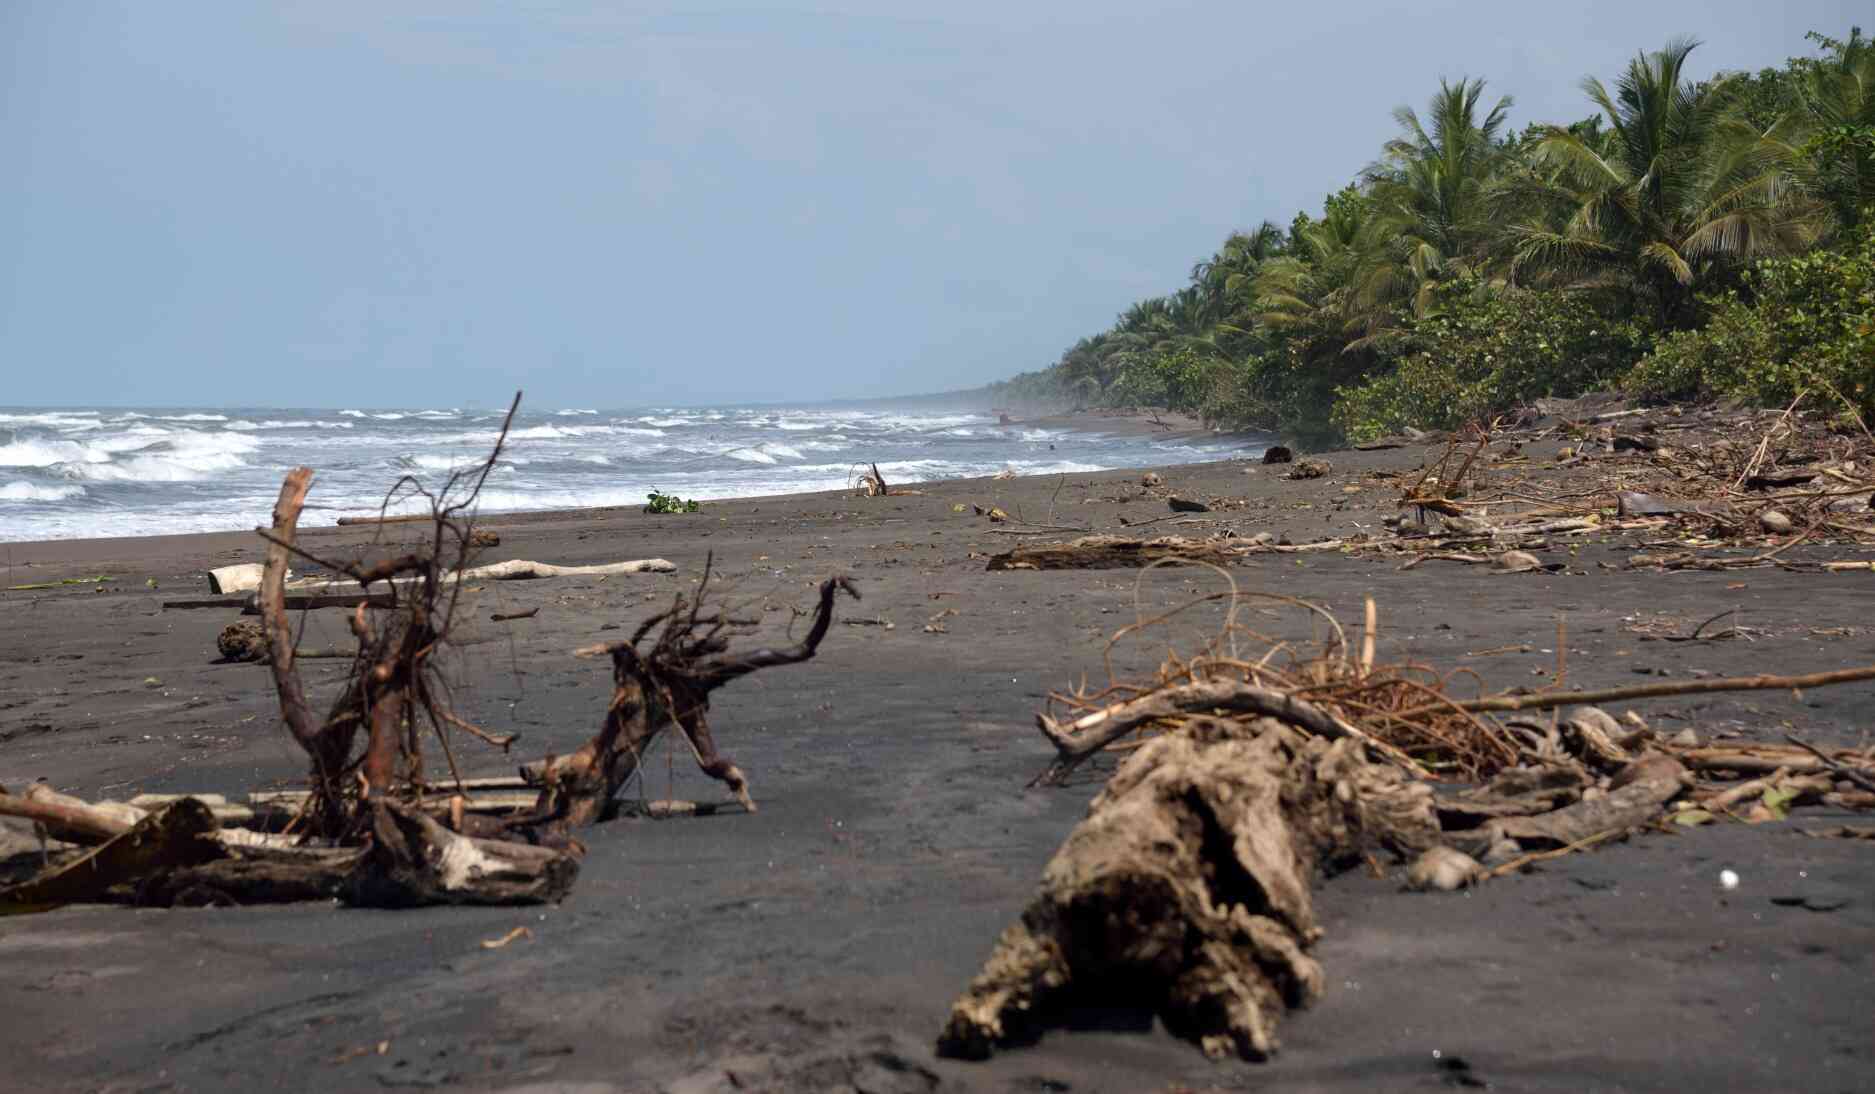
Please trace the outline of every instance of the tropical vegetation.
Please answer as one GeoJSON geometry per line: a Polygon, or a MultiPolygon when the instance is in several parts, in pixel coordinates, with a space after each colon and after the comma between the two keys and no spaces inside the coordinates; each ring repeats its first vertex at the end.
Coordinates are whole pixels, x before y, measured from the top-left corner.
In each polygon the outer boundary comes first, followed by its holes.
{"type": "Polygon", "coordinates": [[[1591,113],[1573,122],[1511,128],[1512,98],[1492,95],[1483,80],[1442,81],[1424,111],[1396,108],[1398,132],[1361,176],[1328,196],[1319,212],[1230,234],[1175,292],[1134,303],[1106,330],[1078,340],[1051,366],[995,386],[986,394],[1003,405],[1158,406],[1192,413],[1217,426],[1275,428],[1304,443],[1322,445],[1410,428],[1454,428],[1544,396],[1623,386],[1639,397],[1789,401],[1807,392],[1858,415],[1875,409],[1875,44],[1853,28],[1844,39],[1811,33],[1812,52],[1777,67],[1698,80],[1688,74],[1698,41],[1681,37],[1633,57],[1610,84],[1590,76],[1580,85],[1591,113]]]}

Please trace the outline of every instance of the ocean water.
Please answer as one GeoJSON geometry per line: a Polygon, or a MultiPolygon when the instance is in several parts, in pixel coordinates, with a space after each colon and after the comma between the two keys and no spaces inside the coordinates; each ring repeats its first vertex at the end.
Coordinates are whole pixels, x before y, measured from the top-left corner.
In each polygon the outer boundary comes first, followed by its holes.
{"type": "MultiPolygon", "coordinates": [[[[438,489],[453,469],[480,464],[496,436],[503,411],[471,408],[381,410],[0,408],[0,542],[247,529],[267,522],[284,471],[305,464],[317,472],[302,520],[309,527],[376,512],[388,488],[404,474],[438,489]]],[[[590,408],[521,411],[480,500],[484,513],[644,503],[651,489],[702,500],[841,488],[851,484],[859,463],[876,461],[890,483],[988,475],[1007,468],[1028,475],[1207,461],[1245,454],[1242,441],[1192,441],[998,425],[995,415],[839,408],[724,407],[612,411],[590,408]]],[[[425,512],[422,501],[410,497],[391,506],[393,512],[425,512]]]]}

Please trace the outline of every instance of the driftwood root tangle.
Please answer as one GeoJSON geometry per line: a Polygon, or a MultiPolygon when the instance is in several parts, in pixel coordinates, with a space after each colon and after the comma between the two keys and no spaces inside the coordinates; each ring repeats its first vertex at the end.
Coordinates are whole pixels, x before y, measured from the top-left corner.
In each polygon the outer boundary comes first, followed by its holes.
{"type": "Polygon", "coordinates": [[[1309,1005],[1323,993],[1323,972],[1307,951],[1321,934],[1313,913],[1309,884],[1318,870],[1344,867],[1378,846],[1409,856],[1439,842],[1430,789],[1389,766],[1368,763],[1358,740],[1310,738],[1269,717],[1246,722],[1203,717],[1147,742],[1122,764],[1044,871],[1041,890],[1018,922],[1006,929],[982,971],[955,1004],[938,1046],[947,1055],[981,1059],[999,1045],[1036,1035],[1067,1007],[1082,1002],[1123,1002],[1156,1012],[1173,1032],[1198,1042],[1208,1055],[1264,1059],[1277,1050],[1276,1023],[1286,1010],[1309,1005]]]}

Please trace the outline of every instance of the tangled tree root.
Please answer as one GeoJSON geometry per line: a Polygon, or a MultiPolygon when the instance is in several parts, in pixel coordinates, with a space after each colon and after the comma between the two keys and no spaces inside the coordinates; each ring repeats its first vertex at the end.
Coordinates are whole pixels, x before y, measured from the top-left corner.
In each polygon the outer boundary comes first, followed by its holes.
{"type": "Polygon", "coordinates": [[[1342,869],[1379,847],[1403,857],[1432,847],[1440,839],[1429,787],[1365,758],[1360,741],[1312,738],[1271,717],[1246,722],[1205,716],[1150,740],[1124,761],[1045,870],[1041,890],[1018,922],[1006,929],[983,969],[956,1003],[938,1044],[943,1054],[980,1059],[1002,1044],[1037,1036],[1073,1000],[1119,998],[1157,1013],[1171,1031],[1198,1042],[1208,1055],[1264,1059],[1277,1049],[1276,1026],[1285,1010],[1312,1004],[1322,992],[1322,968],[1306,953],[1318,937],[1309,887],[1316,871],[1342,869]]]}

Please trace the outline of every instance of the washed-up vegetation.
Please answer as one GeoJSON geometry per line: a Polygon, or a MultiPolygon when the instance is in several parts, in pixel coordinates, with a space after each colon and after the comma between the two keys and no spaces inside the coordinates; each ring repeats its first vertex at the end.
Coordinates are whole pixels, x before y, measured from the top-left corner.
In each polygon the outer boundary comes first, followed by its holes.
{"type": "Polygon", "coordinates": [[[996,386],[989,394],[1002,404],[1151,405],[1192,412],[1217,425],[1277,428],[1311,446],[1371,438],[1406,428],[1453,428],[1536,399],[1616,386],[1650,398],[1733,397],[1782,405],[1804,390],[1822,394],[1838,412],[1868,414],[1875,395],[1875,50],[1858,28],[1843,38],[1811,33],[1814,51],[1775,68],[1696,81],[1687,73],[1698,42],[1687,37],[1635,56],[1610,86],[1592,75],[1582,85],[1594,113],[1577,121],[1510,129],[1511,98],[1491,98],[1482,79],[1442,82],[1425,115],[1403,105],[1394,112],[1401,130],[1358,179],[1328,197],[1320,213],[1231,234],[1177,292],[1135,303],[1109,329],[1076,342],[1055,365],[996,386]]]}

